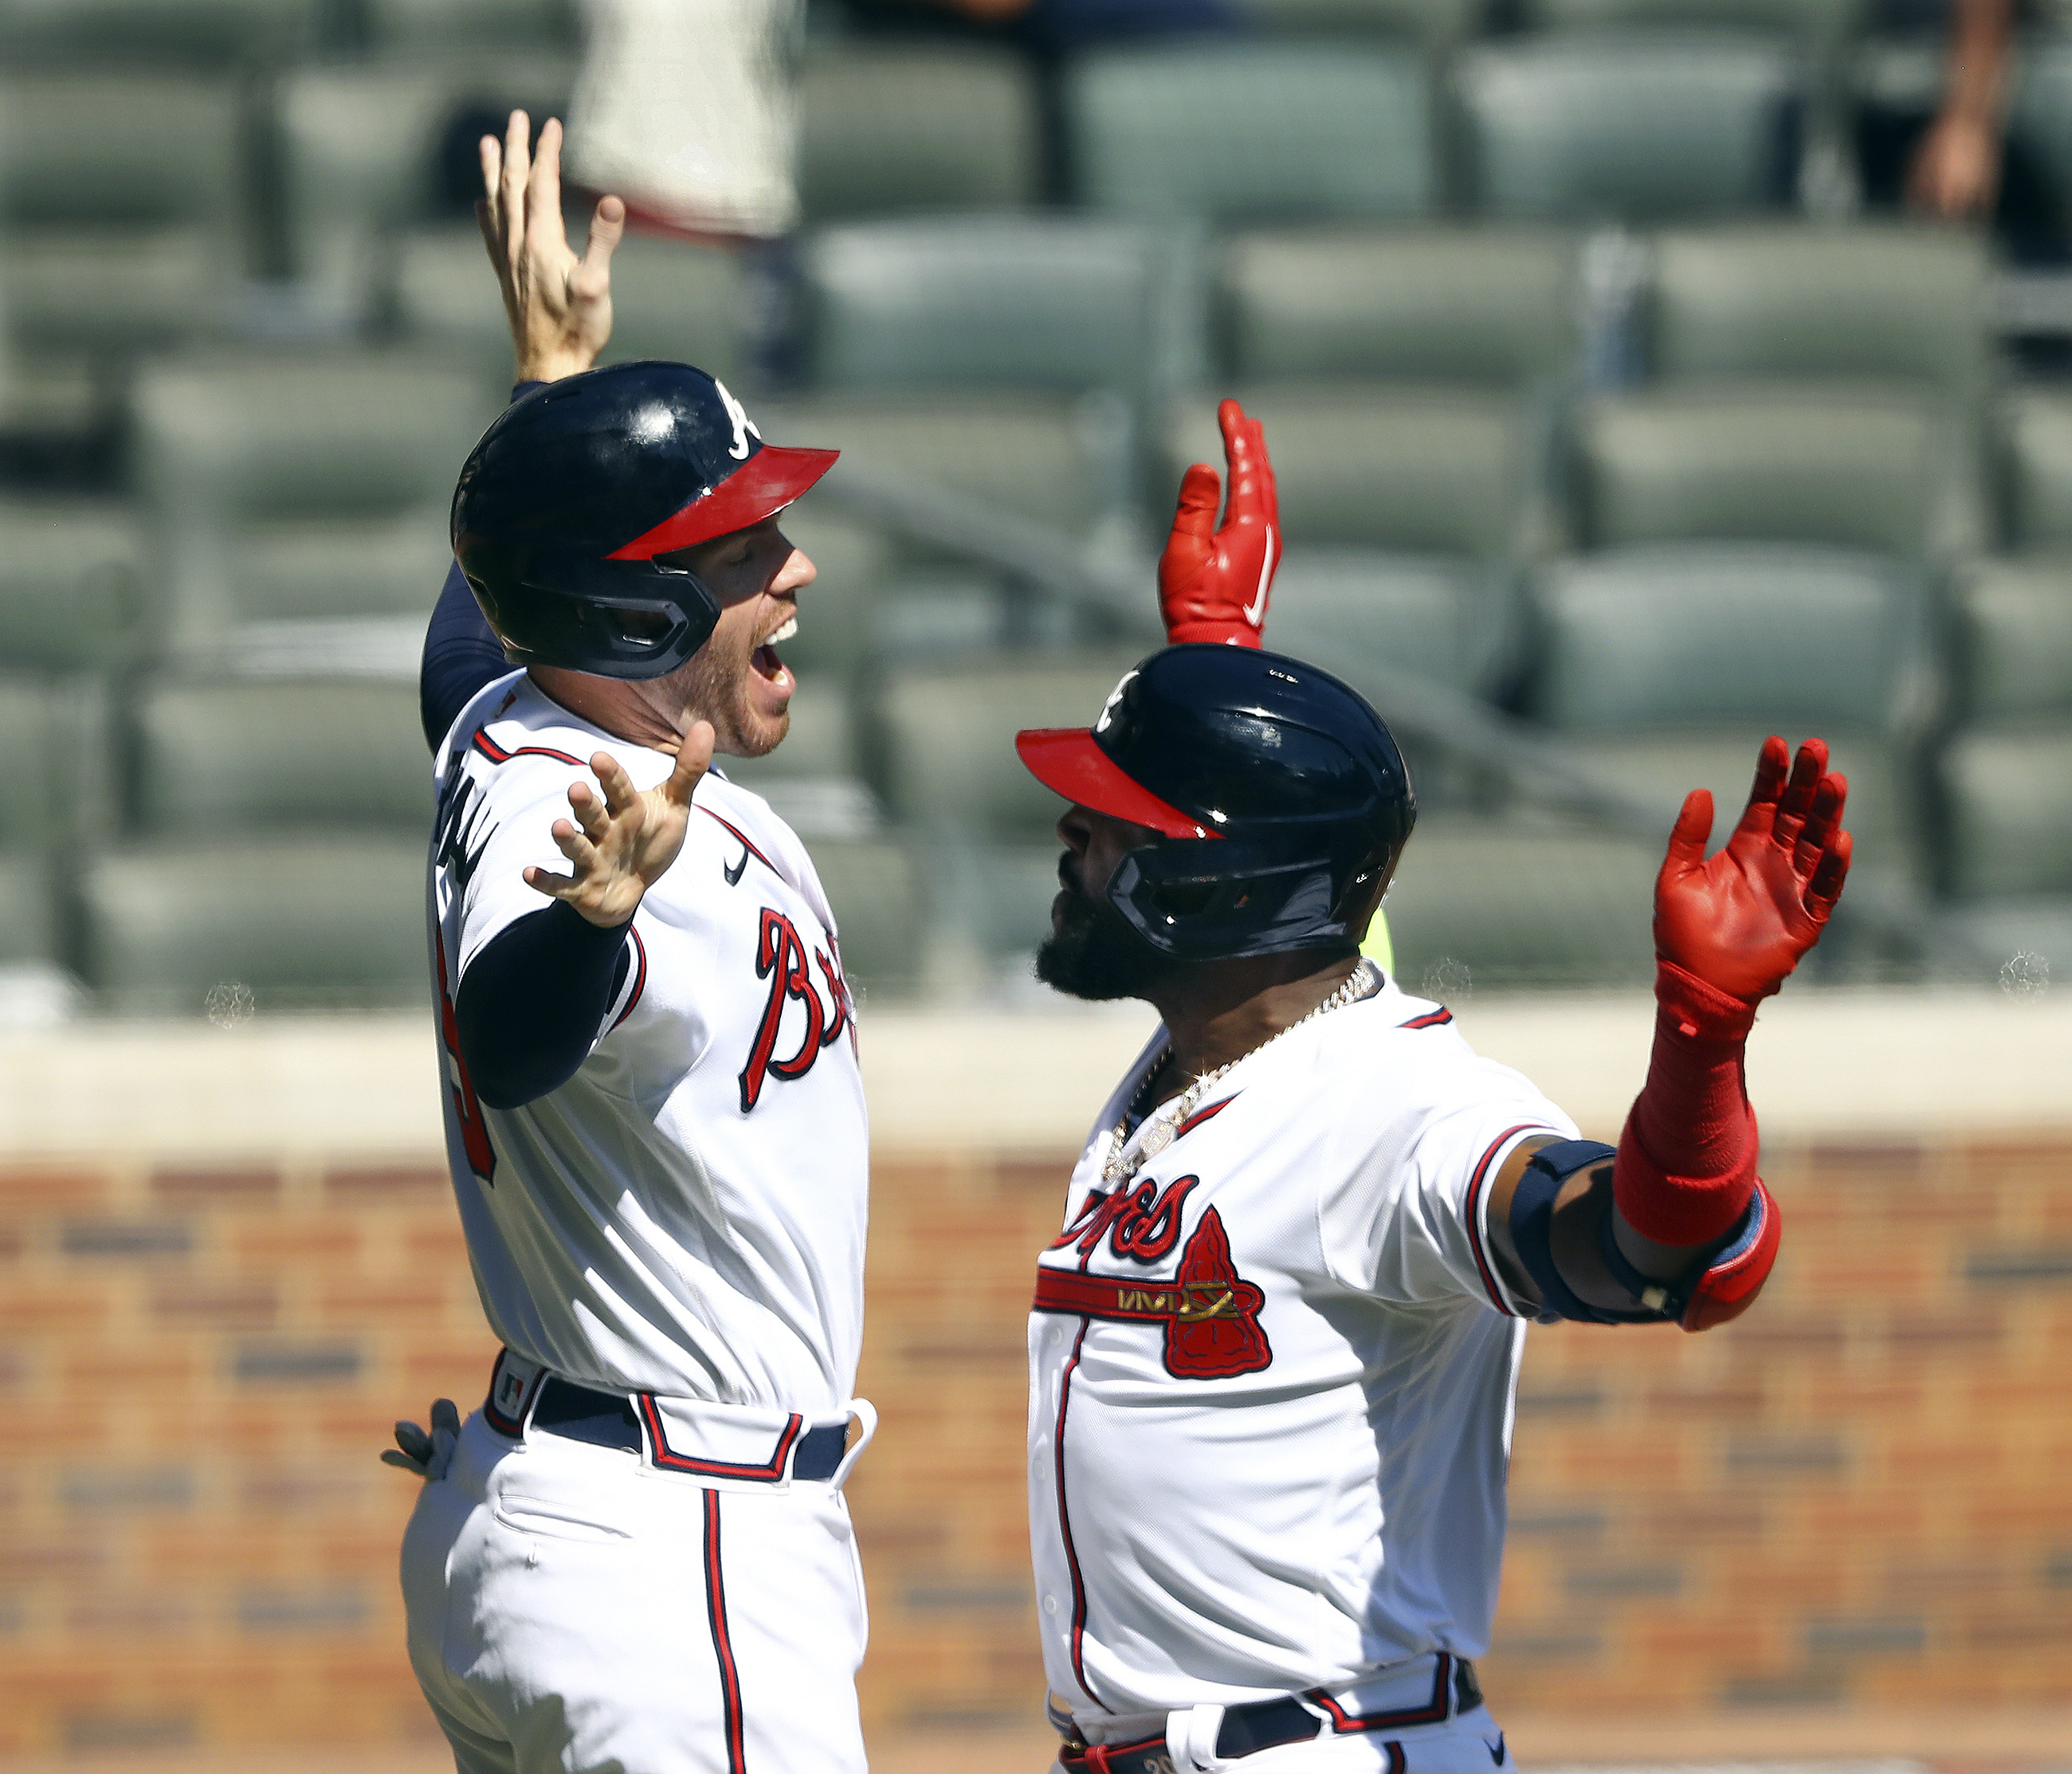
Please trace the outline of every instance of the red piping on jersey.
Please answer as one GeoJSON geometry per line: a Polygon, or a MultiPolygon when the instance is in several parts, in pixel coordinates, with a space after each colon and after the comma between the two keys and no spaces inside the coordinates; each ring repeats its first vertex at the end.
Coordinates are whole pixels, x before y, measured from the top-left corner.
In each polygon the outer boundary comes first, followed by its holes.
{"type": "Polygon", "coordinates": [[[709,1489],[704,1493],[705,1562],[709,1617],[722,1687],[729,1774],[745,1774],[745,1745],[743,1711],[738,1672],[731,1643],[725,1603],[721,1556],[720,1518],[720,1492],[709,1489]]]}
{"type": "Polygon", "coordinates": [[[1440,1026],[1451,1023],[1453,1019],[1450,1010],[1442,1007],[1436,1010],[1411,1019],[1398,1026],[1401,1030],[1416,1030],[1440,1026]]]}
{"type": "Polygon", "coordinates": [[[1313,1689],[1301,1697],[1328,1714],[1335,1732],[1350,1733],[1397,1727],[1410,1727],[1444,1722],[1449,1714],[1449,1689],[1454,1664],[1449,1653],[1436,1653],[1437,1665],[1433,1697],[1425,1706],[1375,1714],[1355,1714],[1347,1712],[1325,1689],[1313,1689]]]}
{"type": "Polygon", "coordinates": [[[554,748],[528,746],[507,751],[489,738],[485,729],[478,728],[472,737],[471,746],[494,764],[500,764],[518,756],[545,756],[577,768],[586,768],[586,760],[554,748]]]}
{"type": "Polygon", "coordinates": [[[1075,1677],[1083,1692],[1104,1710],[1111,1710],[1092,1691],[1083,1666],[1083,1646],[1087,1607],[1084,1583],[1076,1557],[1066,1499],[1065,1427],[1071,1380],[1080,1360],[1082,1347],[1091,1323],[1091,1319],[1083,1322],[1061,1379],[1060,1394],[1054,1439],[1054,1456],[1059,1525],[1072,1584],[1073,1609],[1071,1633],[1071,1658],[1075,1677]]]}
{"type": "Polygon", "coordinates": [[[648,961],[643,942],[635,929],[629,932],[635,953],[636,973],[631,993],[624,1007],[611,1025],[613,1031],[624,1023],[639,1002],[643,992],[648,973],[648,961]]]}
{"type": "Polygon", "coordinates": [[[1176,1139],[1222,1111],[1233,1101],[1237,1092],[1231,1096],[1195,1112],[1182,1121],[1176,1129],[1174,1136],[1176,1139]]]}
{"type": "Polygon", "coordinates": [[[1480,1197],[1487,1175],[1498,1152],[1518,1134],[1536,1130],[1531,1124],[1519,1124],[1503,1131],[1484,1153],[1474,1173],[1465,1204],[1465,1216],[1473,1255],[1491,1303],[1507,1315],[1519,1316],[1506,1303],[1494,1278],[1480,1229],[1480,1197]]]}
{"type": "Polygon", "coordinates": [[[735,825],[709,809],[701,806],[700,809],[719,823],[740,842],[746,850],[774,873],[779,872],[759,849],[735,825]]]}
{"type": "Polygon", "coordinates": [[[662,1423],[652,1393],[637,1394],[637,1402],[649,1431],[653,1463],[659,1467],[701,1476],[768,1481],[782,1478],[786,1459],[803,1426],[803,1418],[798,1414],[791,1414],[770,1461],[759,1464],[701,1459],[672,1451],[668,1447],[662,1423]]]}

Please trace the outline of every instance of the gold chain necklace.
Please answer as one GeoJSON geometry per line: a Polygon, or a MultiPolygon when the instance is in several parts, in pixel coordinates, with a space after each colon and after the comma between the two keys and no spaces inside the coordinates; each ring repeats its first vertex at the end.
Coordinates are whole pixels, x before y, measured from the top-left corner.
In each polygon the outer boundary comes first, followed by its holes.
{"type": "MultiPolygon", "coordinates": [[[[1116,1187],[1130,1181],[1144,1164],[1165,1150],[1177,1136],[1178,1130],[1209,1089],[1234,1068],[1307,1023],[1367,996],[1374,986],[1370,965],[1363,959],[1326,999],[1306,1015],[1239,1056],[1200,1076],[1178,1096],[1144,1117],[1133,1134],[1128,1131],[1128,1109],[1137,1100],[1134,1094],[1117,1124],[1101,1136],[1105,1149],[1100,1158],[1103,1181],[1116,1187]]],[[[1139,1093],[1154,1078],[1172,1053],[1169,1043],[1147,1072],[1139,1093]]]]}

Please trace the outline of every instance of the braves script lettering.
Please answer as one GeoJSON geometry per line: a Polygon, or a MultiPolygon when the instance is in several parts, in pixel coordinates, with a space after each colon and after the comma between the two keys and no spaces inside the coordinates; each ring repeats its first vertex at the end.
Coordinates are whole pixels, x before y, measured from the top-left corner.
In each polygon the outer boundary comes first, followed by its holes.
{"type": "Polygon", "coordinates": [[[1174,1180],[1162,1191],[1150,1179],[1110,1194],[1092,1193],[1050,1248],[1056,1250],[1075,1244],[1083,1255],[1090,1254],[1107,1236],[1112,1254],[1148,1264],[1160,1261],[1171,1252],[1178,1238],[1183,1203],[1200,1179],[1191,1175],[1174,1180]]]}
{"type": "Polygon", "coordinates": [[[770,980],[769,994],[757,1032],[738,1080],[742,1113],[750,1113],[758,1101],[767,1076],[788,1080],[803,1077],[811,1070],[822,1050],[853,1023],[849,993],[837,961],[808,948],[789,917],[767,907],[762,912],[756,966],[758,978],[770,980]],[[786,1059],[775,1056],[787,1005],[794,1002],[804,1007],[805,1024],[797,1051],[786,1059]],[[827,982],[831,1005],[824,1004],[810,969],[816,961],[827,982]]]}

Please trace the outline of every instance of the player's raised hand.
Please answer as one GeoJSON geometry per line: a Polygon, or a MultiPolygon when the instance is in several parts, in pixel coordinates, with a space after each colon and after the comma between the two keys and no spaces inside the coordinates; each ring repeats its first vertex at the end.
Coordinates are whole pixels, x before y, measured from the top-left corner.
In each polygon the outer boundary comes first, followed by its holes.
{"type": "Polygon", "coordinates": [[[1844,776],[1827,772],[1827,749],[1821,739],[1808,739],[1793,760],[1783,739],[1772,735],[1764,743],[1747,807],[1726,846],[1708,859],[1704,853],[1714,817],[1709,791],[1692,791],[1679,813],[1656,885],[1654,928],[1658,955],[1734,998],[1751,1002],[1774,991],[1818,938],[1842,891],[1849,864],[1852,838],[1840,825],[1848,786],[1844,776]]]}
{"type": "Polygon", "coordinates": [[[615,928],[631,918],[647,889],[670,867],[682,848],[694,791],[711,764],[715,735],[710,723],[699,720],[684,731],[671,776],[652,789],[636,791],[623,768],[610,754],[600,751],[590,760],[602,795],[579,780],[567,791],[574,820],[557,820],[550,829],[557,846],[572,864],[573,873],[565,877],[532,866],[523,871],[526,883],[545,895],[567,902],[587,921],[600,928],[615,928]]]}
{"type": "Polygon", "coordinates": [[[560,166],[562,129],[552,117],[541,127],[536,149],[528,152],[529,120],[524,111],[512,111],[504,141],[485,134],[479,144],[485,196],[475,206],[479,224],[499,280],[516,352],[516,381],[553,381],[590,368],[609,339],[612,321],[609,261],[625,228],[625,207],[615,196],[601,198],[592,216],[586,250],[579,258],[568,243],[562,214],[560,166]]]}
{"type": "Polygon", "coordinates": [[[1276,488],[1260,422],[1246,418],[1238,401],[1227,398],[1218,408],[1229,477],[1229,494],[1221,527],[1215,524],[1221,484],[1213,466],[1193,463],[1183,475],[1174,525],[1157,570],[1160,603],[1168,640],[1260,646],[1271,584],[1281,553],[1276,488]]]}

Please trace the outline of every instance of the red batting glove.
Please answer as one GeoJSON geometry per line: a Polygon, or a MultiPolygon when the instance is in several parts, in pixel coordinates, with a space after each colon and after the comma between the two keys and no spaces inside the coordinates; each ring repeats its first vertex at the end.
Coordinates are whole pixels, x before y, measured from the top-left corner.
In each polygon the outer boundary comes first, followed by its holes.
{"type": "Polygon", "coordinates": [[[1848,788],[1844,776],[1827,772],[1827,750],[1823,740],[1809,739],[1792,762],[1783,739],[1772,735],[1764,743],[1747,807],[1725,847],[1709,859],[1704,854],[1714,817],[1711,795],[1701,788],[1686,796],[1656,884],[1654,932],[1658,957],[1722,994],[1749,1003],[1774,992],[1816,942],[1840,894],[1849,865],[1852,839],[1840,825],[1848,788]]]}
{"type": "Polygon", "coordinates": [[[1220,489],[1217,471],[1207,463],[1193,463],[1183,476],[1173,528],[1157,570],[1160,603],[1169,643],[1203,642],[1260,647],[1272,578],[1281,553],[1276,489],[1260,422],[1246,418],[1238,401],[1227,398],[1218,409],[1229,475],[1229,496],[1222,527],[1215,527],[1220,489]]]}

